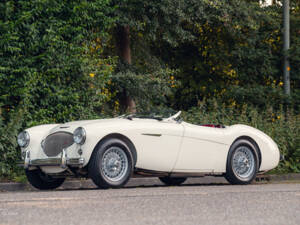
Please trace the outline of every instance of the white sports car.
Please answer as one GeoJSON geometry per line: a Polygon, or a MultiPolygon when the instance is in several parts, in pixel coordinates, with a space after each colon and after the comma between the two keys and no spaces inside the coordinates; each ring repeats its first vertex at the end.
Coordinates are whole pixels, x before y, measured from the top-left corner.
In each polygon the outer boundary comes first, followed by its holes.
{"type": "Polygon", "coordinates": [[[248,184],[254,179],[257,173],[267,171],[276,167],[279,163],[280,155],[277,145],[269,136],[254,128],[244,125],[225,126],[221,125],[195,125],[184,122],[179,119],[180,111],[178,113],[168,118],[129,115],[111,119],[78,121],[61,124],[49,124],[32,127],[18,134],[18,143],[22,151],[22,164],[25,169],[28,180],[35,187],[39,189],[53,189],[58,187],[63,183],[65,178],[70,176],[91,178],[96,185],[101,188],[112,188],[121,187],[126,184],[132,175],[153,176],[159,177],[162,182],[168,185],[178,185],[182,183],[189,177],[212,175],[216,176],[223,175],[231,184],[248,184]]]}

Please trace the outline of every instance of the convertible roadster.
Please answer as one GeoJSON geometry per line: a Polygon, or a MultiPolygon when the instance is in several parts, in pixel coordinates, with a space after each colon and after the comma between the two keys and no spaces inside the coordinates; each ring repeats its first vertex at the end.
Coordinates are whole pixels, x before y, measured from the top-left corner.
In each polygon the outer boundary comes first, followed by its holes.
{"type": "Polygon", "coordinates": [[[182,183],[189,177],[206,176],[204,175],[223,176],[232,184],[249,184],[256,177],[257,173],[267,171],[276,167],[279,163],[280,155],[277,145],[269,136],[254,128],[244,125],[225,126],[221,125],[195,125],[179,120],[180,111],[174,115],[168,118],[152,116],[126,115],[117,118],[69,122],[64,124],[49,124],[32,127],[20,133],[17,140],[21,148],[22,162],[29,182],[38,189],[53,189],[59,187],[64,181],[67,176],[91,178],[96,185],[101,188],[115,188],[124,186],[132,176],[155,176],[168,185],[178,185],[182,183]]]}

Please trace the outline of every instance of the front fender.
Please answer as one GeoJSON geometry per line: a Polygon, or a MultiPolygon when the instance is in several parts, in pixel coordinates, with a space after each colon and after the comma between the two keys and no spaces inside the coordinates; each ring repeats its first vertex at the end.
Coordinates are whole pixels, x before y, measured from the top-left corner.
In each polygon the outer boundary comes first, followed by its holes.
{"type": "Polygon", "coordinates": [[[106,125],[102,127],[98,124],[89,124],[82,127],[85,129],[86,133],[86,139],[85,143],[81,146],[77,144],[76,149],[82,148],[82,156],[85,160],[84,166],[86,166],[88,163],[94,150],[99,142],[108,135],[113,134],[119,134],[124,136],[130,139],[127,135],[130,131],[134,129],[127,121],[121,122],[123,121],[117,121],[120,123],[116,124],[106,125]]]}
{"type": "Polygon", "coordinates": [[[41,152],[41,142],[45,136],[49,133],[51,129],[57,126],[59,124],[44,124],[46,125],[41,125],[35,126],[27,129],[25,130],[29,133],[30,139],[29,145],[25,148],[21,148],[22,152],[29,150],[31,159],[32,158],[40,158],[41,152]]]}

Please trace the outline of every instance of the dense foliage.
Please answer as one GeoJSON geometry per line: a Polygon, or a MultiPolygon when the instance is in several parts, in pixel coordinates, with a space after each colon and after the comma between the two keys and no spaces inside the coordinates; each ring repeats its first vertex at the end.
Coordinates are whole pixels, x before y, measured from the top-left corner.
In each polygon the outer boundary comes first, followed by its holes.
{"type": "Polygon", "coordinates": [[[214,122],[227,124],[244,123],[259,128],[275,139],[286,159],[277,170],[284,172],[299,172],[300,150],[299,130],[300,80],[300,1],[291,1],[291,50],[287,53],[282,53],[282,7],[278,4],[262,8],[257,1],[243,0],[217,1],[205,0],[167,0],[161,1],[121,0],[74,0],[70,1],[50,0],[8,0],[0,3],[0,164],[0,176],[10,176],[17,171],[15,167],[19,154],[15,139],[18,132],[27,127],[45,123],[60,123],[71,120],[98,118],[117,115],[126,112],[124,101],[125,96],[132,96],[136,102],[138,111],[172,108],[186,110],[185,118],[191,122],[202,123],[214,122]],[[130,30],[130,46],[132,63],[125,62],[120,55],[120,28],[128,26],[130,30]],[[284,96],[283,91],[282,54],[288,54],[291,62],[291,96],[284,96]]]}
{"type": "MultiPolygon", "coordinates": [[[[266,8],[262,8],[257,4],[251,4],[240,1],[231,1],[231,3],[224,2],[223,5],[216,7],[214,14],[221,13],[221,18],[202,18],[195,23],[186,27],[194,34],[194,40],[189,42],[187,41],[174,48],[160,48],[158,54],[162,54],[165,60],[180,71],[176,77],[182,82],[176,91],[176,99],[175,106],[187,109],[192,106],[196,106],[198,102],[205,98],[217,97],[228,104],[236,105],[240,105],[245,102],[265,108],[265,102],[272,102],[273,106],[281,104],[288,100],[283,94],[282,90],[283,82],[281,61],[282,57],[281,9],[276,6],[266,8]]],[[[293,106],[297,108],[299,104],[299,85],[297,71],[291,75],[296,77],[292,80],[293,97],[290,99],[293,106]]],[[[297,62],[292,61],[292,68],[297,67],[297,62]]],[[[295,51],[294,55],[299,55],[295,51]]]]}
{"type": "Polygon", "coordinates": [[[114,19],[106,16],[112,10],[108,5],[108,1],[71,1],[67,3],[59,0],[27,1],[5,1],[0,3],[0,86],[0,105],[1,109],[0,116],[1,135],[0,142],[0,174],[8,174],[18,157],[15,138],[21,128],[44,123],[55,123],[64,121],[99,116],[102,104],[108,99],[103,90],[110,78],[113,60],[108,58],[94,57],[93,47],[93,40],[105,36],[105,32],[114,19]]]}

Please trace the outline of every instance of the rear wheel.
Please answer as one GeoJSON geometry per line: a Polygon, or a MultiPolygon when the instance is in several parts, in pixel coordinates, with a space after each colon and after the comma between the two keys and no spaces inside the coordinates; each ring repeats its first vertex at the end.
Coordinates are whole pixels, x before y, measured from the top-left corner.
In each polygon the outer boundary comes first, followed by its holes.
{"type": "Polygon", "coordinates": [[[133,168],[133,159],[132,154],[128,146],[122,141],[118,139],[109,139],[96,149],[93,154],[91,160],[89,164],[89,174],[93,181],[98,187],[103,188],[118,188],[123,186],[127,183],[130,178],[132,174],[133,168]]]}
{"type": "Polygon", "coordinates": [[[34,169],[36,170],[25,170],[26,175],[29,182],[32,186],[36,188],[41,190],[45,190],[54,189],[60,186],[61,186],[65,179],[66,178],[54,178],[49,175],[46,174],[39,169],[34,169]]]}
{"type": "Polygon", "coordinates": [[[240,139],[235,142],[231,147],[229,151],[227,162],[226,173],[225,178],[232,184],[249,184],[255,179],[258,169],[259,162],[258,161],[258,156],[256,147],[249,141],[244,139],[240,139]]]}
{"type": "Polygon", "coordinates": [[[185,182],[187,178],[183,177],[159,177],[160,181],[167,185],[171,186],[172,185],[179,185],[185,182]]]}

